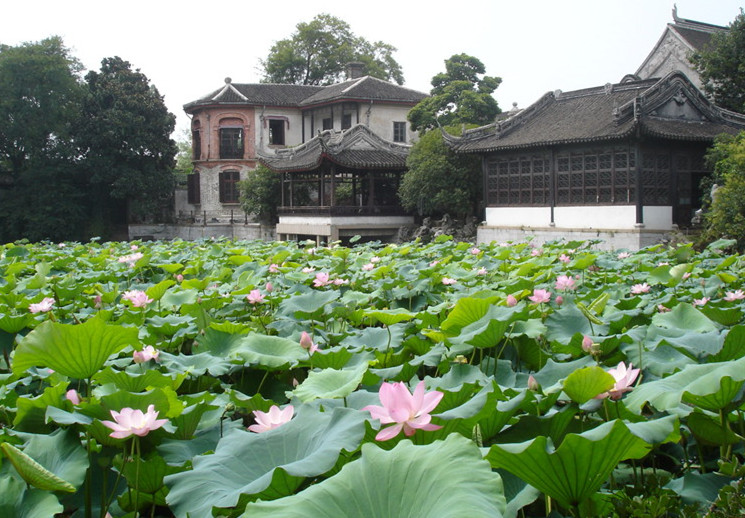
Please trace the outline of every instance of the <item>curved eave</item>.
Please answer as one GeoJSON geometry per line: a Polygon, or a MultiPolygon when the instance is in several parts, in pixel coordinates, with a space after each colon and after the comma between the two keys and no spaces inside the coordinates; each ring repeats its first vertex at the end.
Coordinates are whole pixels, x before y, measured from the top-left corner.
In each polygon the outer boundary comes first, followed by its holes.
{"type": "Polygon", "coordinates": [[[313,171],[319,168],[325,160],[348,169],[369,170],[378,170],[382,169],[395,170],[402,170],[406,169],[405,160],[403,162],[399,161],[367,163],[351,163],[339,158],[335,155],[324,152],[319,155],[316,159],[293,166],[283,165],[281,160],[273,160],[268,157],[259,155],[257,159],[268,168],[276,172],[308,172],[313,171]]]}

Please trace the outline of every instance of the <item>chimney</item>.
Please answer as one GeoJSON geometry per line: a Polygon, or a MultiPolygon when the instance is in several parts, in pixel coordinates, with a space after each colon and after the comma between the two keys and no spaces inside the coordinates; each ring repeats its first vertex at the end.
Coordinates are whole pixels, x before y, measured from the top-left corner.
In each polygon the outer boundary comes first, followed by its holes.
{"type": "Polygon", "coordinates": [[[365,68],[365,64],[361,62],[350,62],[346,65],[347,67],[346,72],[347,80],[357,79],[364,75],[365,68]]]}

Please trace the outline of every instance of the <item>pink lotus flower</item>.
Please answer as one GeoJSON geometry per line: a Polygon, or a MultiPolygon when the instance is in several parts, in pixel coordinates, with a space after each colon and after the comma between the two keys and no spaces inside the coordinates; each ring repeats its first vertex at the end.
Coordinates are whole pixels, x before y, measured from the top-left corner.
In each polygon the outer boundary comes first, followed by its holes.
{"type": "Polygon", "coordinates": [[[430,265],[428,266],[433,267],[439,264],[439,262],[438,260],[434,260],[428,264],[430,265]]]}
{"type": "Polygon", "coordinates": [[[556,296],[555,301],[558,306],[560,306],[562,305],[564,301],[562,296],[561,295],[557,295],[559,296],[556,296]]]}
{"type": "Polygon", "coordinates": [[[691,276],[691,272],[685,272],[682,277],[683,280],[687,280],[691,276]]]}
{"type": "Polygon", "coordinates": [[[657,308],[660,313],[670,312],[672,310],[662,304],[658,304],[657,308]]]}
{"type": "Polygon", "coordinates": [[[543,252],[542,249],[533,249],[531,252],[531,256],[534,257],[536,257],[542,255],[543,252]]]}
{"type": "Polygon", "coordinates": [[[119,413],[111,409],[111,414],[115,422],[105,420],[101,423],[114,431],[110,435],[111,437],[121,439],[129,437],[130,435],[145,436],[151,431],[158,429],[168,422],[168,419],[157,419],[159,412],[154,410],[154,405],[149,405],[147,410],[144,414],[141,410],[124,407],[119,413]]]}
{"type": "Polygon", "coordinates": [[[258,304],[264,302],[264,295],[258,289],[250,290],[250,293],[246,296],[248,303],[253,304],[258,304]]]}
{"type": "Polygon", "coordinates": [[[570,276],[565,275],[561,275],[557,277],[555,285],[555,289],[563,291],[570,290],[574,290],[576,287],[574,278],[570,276]]]}
{"type": "Polygon", "coordinates": [[[141,252],[137,252],[132,254],[119,257],[118,260],[119,263],[128,263],[130,268],[134,268],[136,262],[144,256],[141,252]]]}
{"type": "Polygon", "coordinates": [[[302,270],[303,273],[311,273],[315,271],[315,268],[313,267],[304,267],[302,270]]]}
{"type": "Polygon", "coordinates": [[[515,296],[511,294],[509,294],[506,298],[506,303],[508,307],[514,307],[517,303],[518,302],[515,296]]]}
{"type": "Polygon", "coordinates": [[[149,298],[145,292],[140,290],[131,290],[126,292],[122,295],[122,299],[129,300],[133,307],[138,307],[142,308],[146,307],[150,303],[154,301],[149,298]]]}
{"type": "Polygon", "coordinates": [[[144,363],[150,360],[154,360],[157,362],[159,358],[159,351],[152,346],[147,344],[142,350],[133,352],[133,361],[136,363],[144,363]]]}
{"type": "Polygon", "coordinates": [[[567,262],[568,264],[571,260],[571,257],[565,254],[561,254],[559,257],[559,261],[560,261],[566,264],[567,262]]]}
{"type": "Polygon", "coordinates": [[[313,343],[311,336],[307,332],[303,331],[301,334],[300,342],[300,346],[304,349],[308,350],[309,354],[311,355],[315,352],[321,348],[317,344],[313,343]]]}
{"type": "Polygon", "coordinates": [[[482,276],[488,275],[487,274],[488,272],[486,268],[482,267],[477,271],[477,275],[482,276]]]}
{"type": "Polygon", "coordinates": [[[730,302],[745,299],[745,293],[742,289],[738,289],[733,292],[731,291],[727,292],[724,298],[725,301],[730,302]]]}
{"type": "Polygon", "coordinates": [[[636,284],[631,287],[631,293],[634,294],[640,294],[649,292],[651,287],[646,283],[642,283],[640,284],[636,284]]]}
{"type": "Polygon", "coordinates": [[[613,376],[615,380],[614,386],[607,392],[598,395],[594,399],[602,399],[609,397],[613,400],[619,400],[625,392],[630,392],[633,388],[633,384],[639,374],[640,369],[633,369],[633,364],[630,363],[628,369],[622,361],[617,366],[606,371],[613,376]]]}
{"type": "Polygon", "coordinates": [[[477,255],[481,253],[481,250],[478,248],[475,247],[471,249],[470,252],[473,255],[477,255]]]}
{"type": "Polygon", "coordinates": [[[541,389],[540,385],[537,381],[532,374],[528,377],[527,387],[530,391],[537,392],[541,389]]]}
{"type": "Polygon", "coordinates": [[[595,351],[593,351],[593,346],[594,344],[592,340],[588,335],[584,335],[583,337],[582,344],[582,348],[586,353],[591,354],[595,351]]]}
{"type": "Polygon", "coordinates": [[[271,273],[279,273],[279,267],[277,264],[273,263],[271,264],[270,265],[268,271],[271,273]]]}
{"type": "Polygon", "coordinates": [[[256,423],[248,427],[248,430],[258,433],[261,433],[278,427],[288,422],[292,419],[294,412],[294,408],[292,405],[288,405],[282,410],[276,405],[272,405],[267,413],[257,410],[253,411],[254,416],[256,423]]]}
{"type": "Polygon", "coordinates": [[[134,244],[133,243],[130,247],[131,250],[137,250],[139,248],[138,245],[134,244]]]}
{"type": "Polygon", "coordinates": [[[551,293],[546,290],[542,289],[534,289],[533,296],[532,294],[529,298],[533,303],[537,304],[549,302],[551,297],[551,293]]]}
{"type": "Polygon", "coordinates": [[[28,309],[30,313],[34,313],[47,312],[52,310],[55,300],[55,299],[50,297],[46,297],[38,303],[34,303],[30,304],[28,309]]]}
{"type": "Polygon", "coordinates": [[[412,394],[403,382],[391,383],[383,383],[379,391],[379,399],[383,406],[373,405],[366,406],[361,410],[370,412],[372,418],[380,420],[381,424],[395,423],[394,425],[380,430],[374,439],[381,441],[392,439],[403,430],[406,436],[412,436],[417,429],[432,431],[442,427],[430,423],[431,419],[430,412],[438,405],[444,394],[436,390],[425,393],[424,381],[420,381],[412,394]]]}
{"type": "Polygon", "coordinates": [[[371,271],[376,266],[372,263],[368,263],[364,265],[363,264],[362,269],[364,271],[371,271]]]}
{"type": "Polygon", "coordinates": [[[175,277],[176,281],[180,283],[181,282],[183,282],[184,278],[183,274],[176,274],[175,277]]]}
{"type": "Polygon", "coordinates": [[[618,260],[619,259],[624,259],[630,257],[631,254],[627,252],[622,252],[617,255],[618,260]]]}
{"type": "Polygon", "coordinates": [[[349,281],[347,279],[337,278],[338,279],[334,279],[332,283],[337,286],[347,284],[349,281]]]}
{"type": "Polygon", "coordinates": [[[329,284],[329,274],[325,272],[318,272],[320,273],[316,273],[315,278],[313,282],[313,286],[316,287],[321,287],[325,286],[329,284]]]}
{"type": "Polygon", "coordinates": [[[375,264],[381,261],[381,258],[377,256],[373,256],[370,260],[371,263],[375,264]]]}
{"type": "Polygon", "coordinates": [[[273,284],[271,282],[267,282],[265,286],[266,291],[269,293],[273,292],[274,288],[273,284]]]}
{"type": "Polygon", "coordinates": [[[693,301],[693,305],[696,306],[703,306],[711,299],[708,297],[703,297],[700,299],[694,299],[693,301]]]}
{"type": "Polygon", "coordinates": [[[78,393],[75,389],[71,389],[66,392],[66,399],[70,401],[73,405],[79,405],[81,401],[80,397],[78,393]]]}
{"type": "Polygon", "coordinates": [[[457,282],[456,279],[445,277],[443,277],[441,282],[442,282],[443,285],[453,285],[457,282]]]}

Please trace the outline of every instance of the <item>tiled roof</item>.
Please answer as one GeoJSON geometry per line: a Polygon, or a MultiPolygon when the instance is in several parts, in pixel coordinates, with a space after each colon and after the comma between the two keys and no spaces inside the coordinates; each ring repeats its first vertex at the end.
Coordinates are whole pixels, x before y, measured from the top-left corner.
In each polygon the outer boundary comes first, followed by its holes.
{"type": "Polygon", "coordinates": [[[374,100],[415,104],[425,98],[427,94],[410,89],[379,79],[369,76],[359,78],[328,86],[302,101],[300,106],[309,106],[344,99],[367,100],[374,100]]]}
{"type": "Polygon", "coordinates": [[[509,119],[465,132],[462,137],[444,136],[452,148],[461,152],[486,152],[509,149],[530,148],[563,144],[617,140],[629,137],[637,132],[650,136],[691,141],[711,141],[715,136],[724,132],[734,133],[745,128],[745,116],[723,110],[710,104],[683,73],[673,72],[663,79],[635,81],[563,93],[557,91],[545,95],[537,102],[509,119]],[[681,114],[675,111],[677,105],[681,114]]]}
{"type": "Polygon", "coordinates": [[[225,86],[185,105],[184,110],[189,110],[199,106],[221,104],[243,104],[257,106],[278,106],[302,108],[325,103],[343,100],[381,101],[395,103],[415,104],[427,96],[426,94],[368,76],[328,86],[316,86],[260,83],[254,84],[233,83],[227,77],[225,86]]]}
{"type": "Polygon", "coordinates": [[[261,152],[257,153],[260,162],[275,171],[308,171],[316,169],[325,159],[351,169],[390,169],[399,170],[404,169],[410,146],[386,141],[377,136],[365,125],[359,124],[347,130],[339,132],[331,130],[326,130],[304,144],[296,147],[280,150],[272,155],[261,152]]]}
{"type": "Polygon", "coordinates": [[[675,25],[671,25],[672,28],[694,49],[698,51],[703,50],[711,41],[713,34],[712,32],[706,32],[687,28],[675,25]]]}

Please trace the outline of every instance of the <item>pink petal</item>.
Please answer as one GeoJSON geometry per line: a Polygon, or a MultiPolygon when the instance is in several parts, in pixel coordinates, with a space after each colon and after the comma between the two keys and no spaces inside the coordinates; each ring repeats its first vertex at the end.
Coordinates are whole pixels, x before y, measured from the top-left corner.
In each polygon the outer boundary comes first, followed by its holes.
{"type": "Polygon", "coordinates": [[[376,435],[375,439],[379,441],[384,441],[389,440],[397,436],[400,432],[404,424],[396,424],[386,428],[381,429],[377,435],[376,435]]]}
{"type": "Polygon", "coordinates": [[[444,396],[443,392],[438,391],[434,390],[436,391],[431,391],[425,394],[423,399],[423,403],[418,413],[428,413],[435,409],[444,396]]]}

